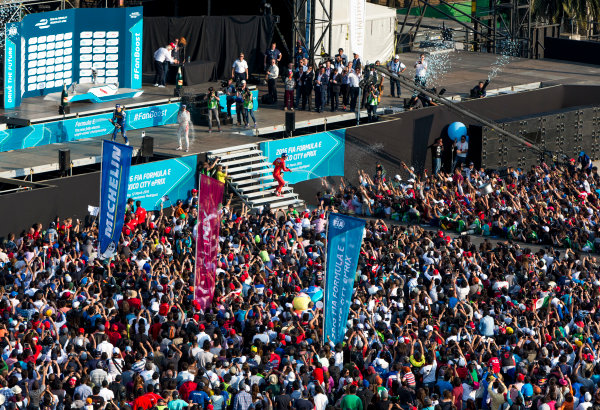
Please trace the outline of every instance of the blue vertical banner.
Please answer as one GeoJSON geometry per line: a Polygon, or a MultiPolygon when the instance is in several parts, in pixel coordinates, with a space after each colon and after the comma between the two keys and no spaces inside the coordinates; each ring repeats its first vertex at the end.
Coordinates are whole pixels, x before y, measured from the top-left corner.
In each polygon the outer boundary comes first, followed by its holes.
{"type": "Polygon", "coordinates": [[[100,197],[99,224],[99,254],[101,259],[109,259],[115,254],[121,234],[123,228],[127,196],[127,192],[133,147],[118,143],[104,140],[102,150],[101,186],[100,197]]]}
{"type": "Polygon", "coordinates": [[[20,54],[19,50],[21,49],[20,27],[20,23],[7,23],[5,27],[5,47],[4,70],[4,109],[14,108],[20,105],[21,100],[20,79],[21,73],[20,54]]]}
{"type": "Polygon", "coordinates": [[[328,219],[327,242],[327,252],[324,299],[324,343],[331,341],[336,344],[343,341],[352,297],[357,264],[363,237],[365,222],[364,220],[336,213],[330,213],[328,219]]]}

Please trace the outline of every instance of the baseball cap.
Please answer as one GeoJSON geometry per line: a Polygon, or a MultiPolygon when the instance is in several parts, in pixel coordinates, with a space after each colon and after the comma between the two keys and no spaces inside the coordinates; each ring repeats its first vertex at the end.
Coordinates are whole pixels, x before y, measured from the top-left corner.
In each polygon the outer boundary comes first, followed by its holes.
{"type": "Polygon", "coordinates": [[[395,55],[394,58],[395,59],[399,59],[399,55],[395,55]]]}
{"type": "Polygon", "coordinates": [[[170,43],[169,45],[174,48],[175,46],[175,44],[174,43],[170,43]]]}
{"type": "Polygon", "coordinates": [[[116,104],[115,107],[115,108],[119,108],[122,106],[120,104],[116,104]]]}
{"type": "Polygon", "coordinates": [[[282,157],[287,157],[288,156],[287,153],[284,152],[281,156],[282,157]]]}

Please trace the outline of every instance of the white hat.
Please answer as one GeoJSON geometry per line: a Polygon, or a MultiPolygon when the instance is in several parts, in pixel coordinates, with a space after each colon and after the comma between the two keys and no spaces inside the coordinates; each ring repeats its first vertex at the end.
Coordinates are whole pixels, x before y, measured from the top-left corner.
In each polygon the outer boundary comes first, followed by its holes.
{"type": "Polygon", "coordinates": [[[114,347],[113,350],[113,354],[117,354],[117,355],[121,353],[120,349],[118,347],[114,347]]]}
{"type": "Polygon", "coordinates": [[[289,372],[291,373],[288,373],[287,378],[288,382],[294,382],[296,379],[295,374],[293,372],[289,372]]]}
{"type": "Polygon", "coordinates": [[[11,389],[14,394],[17,395],[15,394],[20,394],[22,391],[22,389],[17,385],[16,385],[11,389]]]}
{"type": "Polygon", "coordinates": [[[396,174],[395,177],[396,180],[401,181],[402,179],[400,175],[396,174]]]}
{"type": "Polygon", "coordinates": [[[64,277],[65,282],[67,282],[68,283],[72,281],[72,279],[70,275],[68,274],[67,273],[64,277]]]}
{"type": "Polygon", "coordinates": [[[394,59],[399,59],[399,55],[396,54],[394,57],[394,59]]]}
{"type": "Polygon", "coordinates": [[[458,362],[458,366],[461,367],[465,367],[466,365],[466,361],[464,357],[460,357],[459,361],[458,362]]]}
{"type": "Polygon", "coordinates": [[[76,309],[80,306],[80,302],[79,301],[75,301],[72,303],[72,307],[75,309],[76,309]]]}
{"type": "Polygon", "coordinates": [[[2,394],[0,394],[0,407],[2,404],[3,406],[6,400],[6,397],[2,394]]]}

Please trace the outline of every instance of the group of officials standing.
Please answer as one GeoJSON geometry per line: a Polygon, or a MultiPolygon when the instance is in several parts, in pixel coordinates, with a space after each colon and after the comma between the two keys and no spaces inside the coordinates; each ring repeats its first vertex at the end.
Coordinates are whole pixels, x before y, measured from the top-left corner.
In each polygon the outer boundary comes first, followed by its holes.
{"type": "MultiPolygon", "coordinates": [[[[294,62],[289,64],[284,73],[280,73],[279,65],[282,55],[273,42],[270,47],[265,53],[264,63],[270,103],[274,104],[278,102],[277,89],[277,82],[281,77],[285,85],[285,94],[284,110],[292,110],[296,109],[322,112],[328,108],[333,112],[338,110],[347,111],[355,111],[359,103],[361,108],[367,108],[370,120],[380,101],[380,97],[383,90],[385,75],[373,68],[365,70],[358,54],[354,53],[351,60],[345,54],[341,47],[333,59],[322,62],[315,68],[309,63],[308,53],[301,43],[297,42],[294,55],[294,62]],[[359,97],[362,86],[362,97],[359,97]]],[[[426,84],[427,63],[423,54],[415,64],[415,84],[422,86],[426,84]]],[[[406,65],[399,61],[399,56],[395,55],[386,67],[394,74],[402,74],[406,69],[406,65]]],[[[401,97],[400,82],[396,79],[390,77],[390,89],[391,97],[401,97]]],[[[376,61],[374,65],[379,65],[380,61],[376,61]]]]}

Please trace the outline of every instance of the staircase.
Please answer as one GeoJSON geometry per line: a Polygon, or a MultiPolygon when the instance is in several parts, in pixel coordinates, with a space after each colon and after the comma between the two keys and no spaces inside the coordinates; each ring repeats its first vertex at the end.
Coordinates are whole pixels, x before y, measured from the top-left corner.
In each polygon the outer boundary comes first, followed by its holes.
{"type": "Polygon", "coordinates": [[[227,172],[230,178],[230,185],[234,191],[246,204],[251,211],[268,205],[272,209],[287,208],[290,204],[294,207],[304,207],[304,203],[293,190],[293,188],[286,185],[282,191],[282,196],[275,196],[275,190],[278,184],[272,177],[273,167],[256,143],[209,151],[206,157],[211,161],[216,158],[220,158],[220,164],[227,168],[227,172]]]}

